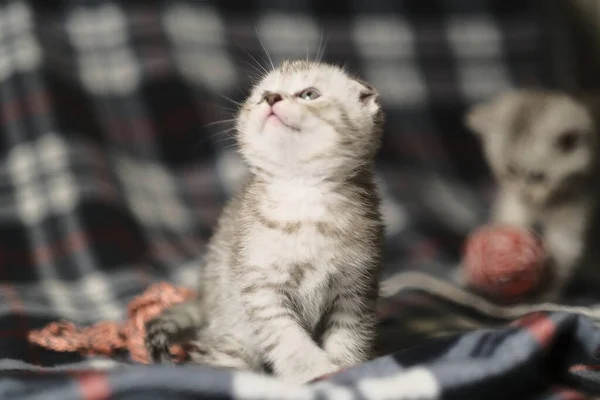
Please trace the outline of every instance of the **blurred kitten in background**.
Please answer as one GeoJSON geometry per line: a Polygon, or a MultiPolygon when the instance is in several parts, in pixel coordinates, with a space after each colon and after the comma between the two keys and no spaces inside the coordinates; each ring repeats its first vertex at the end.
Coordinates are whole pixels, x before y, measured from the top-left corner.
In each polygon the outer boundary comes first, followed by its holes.
{"type": "Polygon", "coordinates": [[[486,102],[476,105],[467,113],[466,124],[480,138],[485,156],[498,183],[499,189],[492,213],[492,222],[523,226],[536,230],[541,236],[550,258],[553,275],[541,296],[545,301],[557,300],[576,271],[594,267],[600,271],[600,265],[595,267],[599,259],[593,239],[596,235],[590,228],[597,209],[599,169],[598,164],[599,142],[593,102],[589,99],[577,98],[559,92],[518,90],[500,95],[486,102]]]}

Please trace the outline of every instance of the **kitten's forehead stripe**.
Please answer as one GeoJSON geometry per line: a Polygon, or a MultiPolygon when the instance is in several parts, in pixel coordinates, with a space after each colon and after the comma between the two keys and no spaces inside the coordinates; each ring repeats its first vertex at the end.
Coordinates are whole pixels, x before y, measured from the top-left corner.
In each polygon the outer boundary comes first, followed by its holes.
{"type": "Polygon", "coordinates": [[[514,114],[513,119],[511,124],[512,128],[510,131],[514,138],[518,138],[526,136],[532,129],[532,127],[543,113],[547,111],[551,99],[547,96],[533,95],[532,96],[524,97],[519,105],[519,107],[514,114]]]}

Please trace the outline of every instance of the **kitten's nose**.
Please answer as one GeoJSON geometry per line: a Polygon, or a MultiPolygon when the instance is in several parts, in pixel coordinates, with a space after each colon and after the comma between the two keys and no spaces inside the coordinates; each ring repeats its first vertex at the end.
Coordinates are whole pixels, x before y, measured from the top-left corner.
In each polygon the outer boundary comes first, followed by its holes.
{"type": "Polygon", "coordinates": [[[282,96],[279,93],[269,92],[264,95],[264,98],[269,105],[272,106],[276,103],[282,100],[282,96]]]}

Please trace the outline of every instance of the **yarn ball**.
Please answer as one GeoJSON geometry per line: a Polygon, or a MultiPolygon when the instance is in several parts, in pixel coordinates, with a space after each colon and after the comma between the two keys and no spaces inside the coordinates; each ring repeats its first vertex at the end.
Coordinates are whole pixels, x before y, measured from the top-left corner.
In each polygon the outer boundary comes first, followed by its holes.
{"type": "Polygon", "coordinates": [[[534,232],[524,228],[505,225],[483,227],[471,234],[468,238],[465,245],[463,262],[467,283],[472,289],[498,299],[511,300],[531,294],[538,288],[546,271],[546,254],[539,236],[534,232]]]}

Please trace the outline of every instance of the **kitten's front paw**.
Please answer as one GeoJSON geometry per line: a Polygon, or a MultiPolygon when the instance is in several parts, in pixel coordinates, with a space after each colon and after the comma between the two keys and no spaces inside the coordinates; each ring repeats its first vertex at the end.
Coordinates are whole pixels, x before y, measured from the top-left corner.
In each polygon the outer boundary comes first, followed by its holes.
{"type": "Polygon", "coordinates": [[[168,319],[162,318],[160,316],[147,322],[145,326],[146,330],[145,345],[150,357],[151,361],[155,363],[172,363],[170,351],[171,340],[177,332],[178,326],[168,319]]]}

